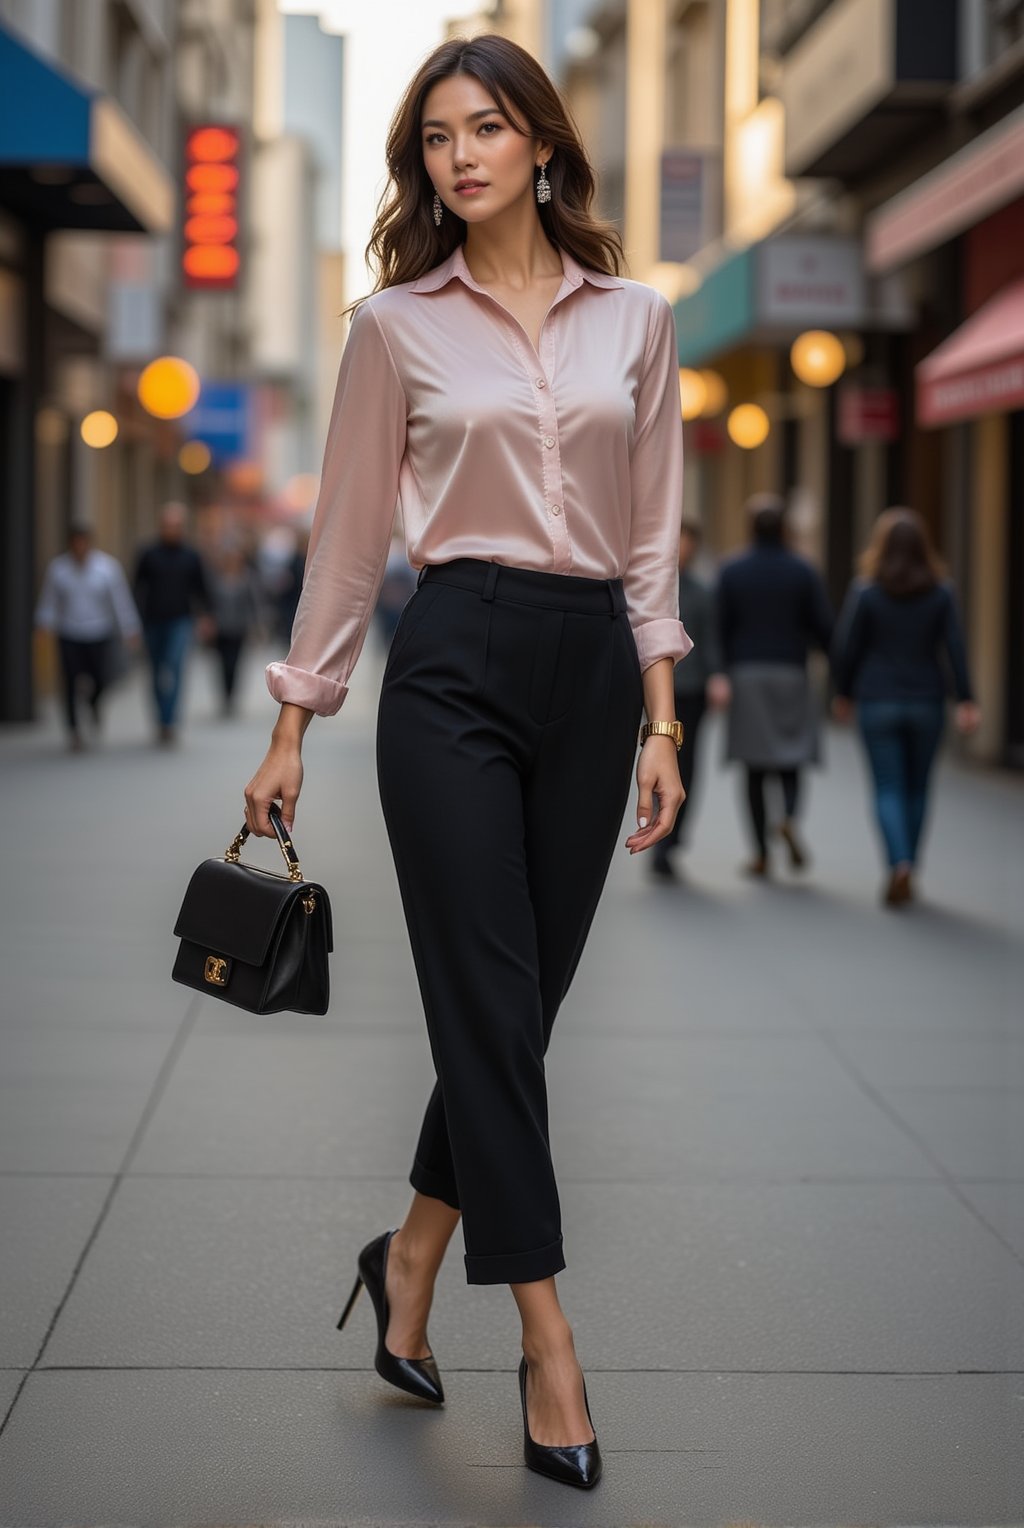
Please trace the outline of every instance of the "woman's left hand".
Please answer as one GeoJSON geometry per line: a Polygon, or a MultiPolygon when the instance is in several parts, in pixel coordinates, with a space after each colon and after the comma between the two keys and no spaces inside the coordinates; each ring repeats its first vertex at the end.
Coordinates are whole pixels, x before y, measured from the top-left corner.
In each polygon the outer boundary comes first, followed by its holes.
{"type": "Polygon", "coordinates": [[[638,799],[637,810],[638,831],[630,835],[625,844],[631,854],[649,848],[670,832],[685,795],[680,779],[676,746],[671,737],[654,734],[642,745],[637,766],[638,799]],[[653,797],[657,794],[659,809],[655,818],[653,809],[653,797]]]}

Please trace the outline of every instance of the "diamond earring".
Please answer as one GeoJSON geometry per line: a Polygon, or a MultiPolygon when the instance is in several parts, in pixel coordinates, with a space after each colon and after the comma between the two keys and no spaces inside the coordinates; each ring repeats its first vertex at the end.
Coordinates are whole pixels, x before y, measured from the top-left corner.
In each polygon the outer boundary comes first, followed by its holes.
{"type": "Polygon", "coordinates": [[[536,194],[537,202],[541,204],[551,201],[551,187],[546,175],[546,164],[540,165],[540,177],[536,184],[536,194]]]}
{"type": "Polygon", "coordinates": [[[435,195],[433,201],[433,218],[436,227],[441,224],[443,212],[443,205],[439,195],[435,190],[435,195]]]}

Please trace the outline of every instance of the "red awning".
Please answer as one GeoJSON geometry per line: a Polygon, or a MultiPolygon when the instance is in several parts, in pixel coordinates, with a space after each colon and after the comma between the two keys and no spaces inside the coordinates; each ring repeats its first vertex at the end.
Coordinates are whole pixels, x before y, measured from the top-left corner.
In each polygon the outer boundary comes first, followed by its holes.
{"type": "Polygon", "coordinates": [[[1005,413],[1024,407],[1024,279],[1007,287],[970,318],[916,368],[918,423],[925,427],[935,427],[991,413],[1005,413]]]}

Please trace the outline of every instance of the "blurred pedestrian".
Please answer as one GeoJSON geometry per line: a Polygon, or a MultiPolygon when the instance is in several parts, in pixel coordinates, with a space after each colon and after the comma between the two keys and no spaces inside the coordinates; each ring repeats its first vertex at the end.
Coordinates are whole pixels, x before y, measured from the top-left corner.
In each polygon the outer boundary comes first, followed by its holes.
{"type": "Polygon", "coordinates": [[[226,717],[234,714],[240,659],[247,641],[260,626],[262,617],[258,579],[240,542],[228,541],[220,548],[216,558],[206,570],[211,610],[210,644],[218,656],[222,699],[222,714],[226,717]]]}
{"type": "Polygon", "coordinates": [[[683,517],[679,540],[679,616],[694,643],[694,649],[685,662],[676,665],[673,675],[676,713],[683,727],[683,740],[678,755],[679,772],[685,795],[671,832],[655,846],[651,859],[651,874],[664,879],[676,879],[678,872],[671,853],[681,844],[683,823],[692,817],[697,741],[702,721],[708,708],[718,709],[728,705],[731,691],[728,678],[724,672],[713,589],[695,574],[692,566],[702,543],[702,528],[698,520],[683,517]]]}
{"type": "Polygon", "coordinates": [[[292,629],[303,583],[309,540],[309,530],[302,529],[296,533],[295,544],[282,566],[274,583],[274,594],[276,605],[276,637],[287,647],[290,642],[292,629]]]}
{"type": "Polygon", "coordinates": [[[111,679],[118,638],[133,649],[139,645],[140,621],[124,571],[115,557],[95,547],[91,526],[77,522],[69,529],[67,550],[53,559],[46,569],[34,619],[39,628],[54,631],[58,640],[63,678],[68,745],[75,752],[85,747],[79,723],[79,690],[82,679],[88,680],[88,704],[96,733],[101,728],[101,699],[111,679]]]}
{"type": "Polygon", "coordinates": [[[210,596],[203,565],[198,552],[186,541],[187,509],[182,503],[169,502],[160,511],[157,540],[143,549],[138,558],[134,579],[135,596],[142,618],[144,635],[152,672],[152,686],[158,724],[158,741],[165,745],[173,743],[182,690],[184,669],[197,615],[200,621],[200,635],[209,635],[210,596]]]}
{"type": "Polygon", "coordinates": [[[899,906],[913,900],[913,882],[927,810],[931,773],[944,730],[946,696],[951,682],[956,697],[955,726],[964,735],[976,730],[981,718],[972,693],[965,647],[955,596],[920,515],[908,508],[892,508],[880,515],[846,598],[835,635],[832,657],[836,694],[832,709],[839,720],[849,721],[855,707],[872,779],[875,812],[890,870],[882,898],[887,906],[899,906]]]}
{"type": "Polygon", "coordinates": [[[382,581],[373,616],[386,649],[390,645],[398,625],[402,610],[415,590],[417,576],[409,561],[405,546],[404,536],[397,532],[392,536],[382,581]]]}
{"type": "Polygon", "coordinates": [[[727,758],[746,766],[747,803],[756,853],[745,869],[752,876],[769,874],[769,828],[765,786],[772,775],[782,787],[783,815],[775,830],[786,844],[791,868],[802,869],[809,856],[796,830],[802,767],[820,759],[818,706],[808,677],[807,662],[812,645],[828,651],[834,618],[822,579],[812,565],[786,547],[785,502],[773,494],[752,497],[747,506],[753,546],[723,564],[718,585],[718,610],[723,654],[732,687],[727,739],[727,758]]]}
{"type": "Polygon", "coordinates": [[[438,1403],[444,1394],[426,1331],[436,1275],[461,1217],[468,1283],[510,1285],[522,1321],[519,1384],[527,1464],[578,1488],[595,1485],[602,1466],[569,1324],[554,1279],[565,1266],[559,1200],[548,1135],[545,1053],[557,1013],[580,958],[617,842],[635,769],[636,825],[621,847],[642,853],[668,834],[681,801],[672,669],[692,645],[678,617],[676,561],[684,460],[673,310],[658,290],[623,277],[620,235],[591,212],[595,175],[558,91],[535,58],[505,37],[453,37],[430,53],[403,95],[388,132],[388,189],[370,241],[380,272],[375,290],[356,307],[342,359],[303,587],[286,662],[269,665],[268,684],[280,707],[267,754],[244,790],[249,831],[270,836],[269,805],[278,799],[290,828],[302,782],[301,740],[314,715],[333,715],[343,705],[384,571],[397,502],[419,580],[390,645],[377,714],[376,758],[381,800],[416,962],[437,1078],[426,1108],[409,1176],[414,1192],[405,1220],[363,1246],[342,1326],[365,1283],[377,1314],[377,1371],[392,1384],[438,1403]]]}

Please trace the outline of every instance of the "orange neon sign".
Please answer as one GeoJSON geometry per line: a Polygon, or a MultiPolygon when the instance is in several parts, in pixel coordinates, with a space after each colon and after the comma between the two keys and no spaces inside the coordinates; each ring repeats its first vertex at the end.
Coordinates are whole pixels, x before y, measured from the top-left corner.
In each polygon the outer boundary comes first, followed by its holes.
{"type": "Polygon", "coordinates": [[[192,127],[185,139],[185,184],[182,265],[184,282],[187,287],[231,290],[237,287],[241,263],[239,192],[240,179],[241,135],[234,127],[218,124],[205,124],[192,127]]]}

